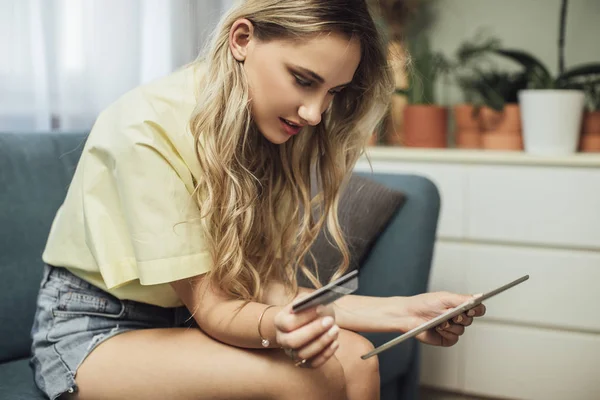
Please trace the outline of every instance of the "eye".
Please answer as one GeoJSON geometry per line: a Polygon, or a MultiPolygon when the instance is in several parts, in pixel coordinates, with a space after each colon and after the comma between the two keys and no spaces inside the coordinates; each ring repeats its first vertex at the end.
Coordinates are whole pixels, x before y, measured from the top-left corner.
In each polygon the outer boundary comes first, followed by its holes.
{"type": "Polygon", "coordinates": [[[298,75],[295,74],[293,75],[295,79],[297,84],[303,87],[309,87],[312,85],[312,81],[304,79],[298,75]]]}
{"type": "Polygon", "coordinates": [[[341,89],[331,90],[328,92],[332,95],[336,95],[342,92],[345,88],[339,88],[341,89]]]}

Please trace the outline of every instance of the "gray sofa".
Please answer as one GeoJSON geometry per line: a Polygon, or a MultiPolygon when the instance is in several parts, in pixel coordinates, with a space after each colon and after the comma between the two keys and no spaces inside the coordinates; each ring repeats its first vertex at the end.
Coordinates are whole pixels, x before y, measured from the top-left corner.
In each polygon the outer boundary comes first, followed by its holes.
{"type": "MultiPolygon", "coordinates": [[[[0,270],[2,278],[0,284],[0,399],[14,400],[25,399],[43,399],[43,395],[36,389],[28,362],[30,351],[30,331],[42,269],[41,253],[53,218],[64,197],[81,151],[85,138],[85,133],[0,133],[0,270]]],[[[365,177],[402,192],[405,198],[403,204],[387,223],[383,231],[369,249],[360,266],[359,294],[379,296],[405,296],[426,292],[439,213],[439,195],[435,186],[425,178],[408,175],[360,174],[365,177]]],[[[382,388],[382,399],[415,399],[418,395],[419,365],[419,344],[412,339],[383,353],[380,357],[382,388]]],[[[364,334],[377,345],[391,339],[394,334],[364,334]]]]}

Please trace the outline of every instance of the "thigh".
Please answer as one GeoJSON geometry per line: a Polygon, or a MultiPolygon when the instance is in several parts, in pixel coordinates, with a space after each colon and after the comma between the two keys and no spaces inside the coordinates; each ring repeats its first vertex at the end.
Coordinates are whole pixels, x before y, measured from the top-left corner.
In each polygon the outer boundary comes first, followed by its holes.
{"type": "Polygon", "coordinates": [[[106,400],[115,399],[258,399],[272,398],[283,399],[311,398],[346,399],[342,366],[334,357],[320,369],[296,368],[281,350],[261,349],[253,350],[236,348],[216,341],[205,335],[200,329],[168,328],[164,329],[151,329],[127,332],[107,340],[94,349],[78,369],[76,377],[78,392],[74,397],[81,400],[102,399],[106,400]]]}

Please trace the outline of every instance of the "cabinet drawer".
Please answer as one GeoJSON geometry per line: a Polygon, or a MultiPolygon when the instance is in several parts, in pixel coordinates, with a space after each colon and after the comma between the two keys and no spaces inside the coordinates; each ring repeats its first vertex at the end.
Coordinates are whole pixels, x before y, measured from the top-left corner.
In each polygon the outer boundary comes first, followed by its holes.
{"type": "Polygon", "coordinates": [[[420,385],[428,386],[449,391],[454,391],[459,392],[463,390],[464,384],[463,374],[464,372],[464,347],[465,341],[461,338],[457,344],[451,347],[443,348],[426,345],[422,345],[422,357],[420,367],[420,385]]]}
{"type": "Polygon", "coordinates": [[[469,327],[456,346],[448,348],[424,346],[421,370],[421,384],[451,391],[468,393],[476,397],[481,396],[525,400],[587,400],[599,398],[600,384],[597,379],[597,373],[600,369],[600,336],[592,334],[583,334],[495,324],[480,321],[469,327]]]}
{"type": "Polygon", "coordinates": [[[466,236],[470,239],[514,242],[582,248],[600,249],[600,170],[593,169],[573,168],[496,166],[478,166],[469,167],[466,198],[469,204],[466,236]]]}
{"type": "Polygon", "coordinates": [[[600,291],[598,287],[600,280],[600,253],[581,251],[524,248],[501,246],[475,245],[466,247],[467,283],[466,289],[468,293],[487,290],[526,274],[531,275],[529,280],[514,288],[487,301],[490,318],[526,324],[536,324],[553,327],[600,332],[600,312],[598,308],[600,301],[600,291]]]}
{"type": "MultiPolygon", "coordinates": [[[[413,163],[377,161],[372,163],[373,173],[408,174],[412,174],[429,178],[437,187],[440,193],[441,201],[441,206],[437,234],[442,237],[463,238],[465,230],[465,206],[464,190],[466,186],[466,171],[464,166],[456,164],[435,164],[413,163]]],[[[356,170],[370,172],[372,168],[365,161],[361,161],[356,165],[356,170]]]]}
{"type": "Polygon", "coordinates": [[[485,302],[488,311],[485,318],[520,324],[527,324],[565,329],[600,332],[600,313],[597,308],[600,303],[600,292],[597,288],[600,281],[600,253],[584,251],[559,250],[464,243],[446,243],[439,240],[436,244],[435,255],[430,278],[429,291],[445,290],[464,293],[477,293],[487,291],[526,274],[530,274],[530,279],[520,285],[485,302]]]}
{"type": "Polygon", "coordinates": [[[600,398],[600,383],[597,378],[600,367],[600,336],[596,335],[572,333],[488,324],[483,323],[473,327],[474,331],[465,333],[464,354],[464,390],[471,393],[497,397],[530,400],[588,400],[600,398]]]}

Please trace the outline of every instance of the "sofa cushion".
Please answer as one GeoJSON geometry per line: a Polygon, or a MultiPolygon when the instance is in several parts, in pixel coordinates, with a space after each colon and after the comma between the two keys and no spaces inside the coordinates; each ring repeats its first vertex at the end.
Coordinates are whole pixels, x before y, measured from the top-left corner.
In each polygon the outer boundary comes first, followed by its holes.
{"type": "MultiPolygon", "coordinates": [[[[340,197],[338,212],[339,223],[350,253],[350,260],[349,271],[359,268],[369,253],[373,244],[384,229],[392,217],[403,205],[405,197],[400,191],[394,190],[372,180],[353,174],[340,197]]],[[[328,282],[342,260],[342,255],[324,226],[310,250],[317,262],[321,284],[328,282]]],[[[302,286],[313,286],[300,274],[299,281],[302,286]]],[[[307,257],[306,263],[310,268],[314,268],[311,257],[307,257]]]]}
{"type": "Polygon", "coordinates": [[[41,256],[53,218],[64,198],[76,166],[85,136],[84,134],[46,133],[0,133],[0,222],[0,272],[2,276],[0,283],[0,314],[2,318],[2,329],[0,329],[0,362],[27,356],[30,351],[30,331],[34,315],[36,299],[43,268],[41,256]]]}
{"type": "Polygon", "coordinates": [[[0,363],[0,399],[21,400],[40,400],[47,399],[45,395],[36,387],[33,377],[33,373],[26,358],[18,360],[5,363],[0,363]]]}

